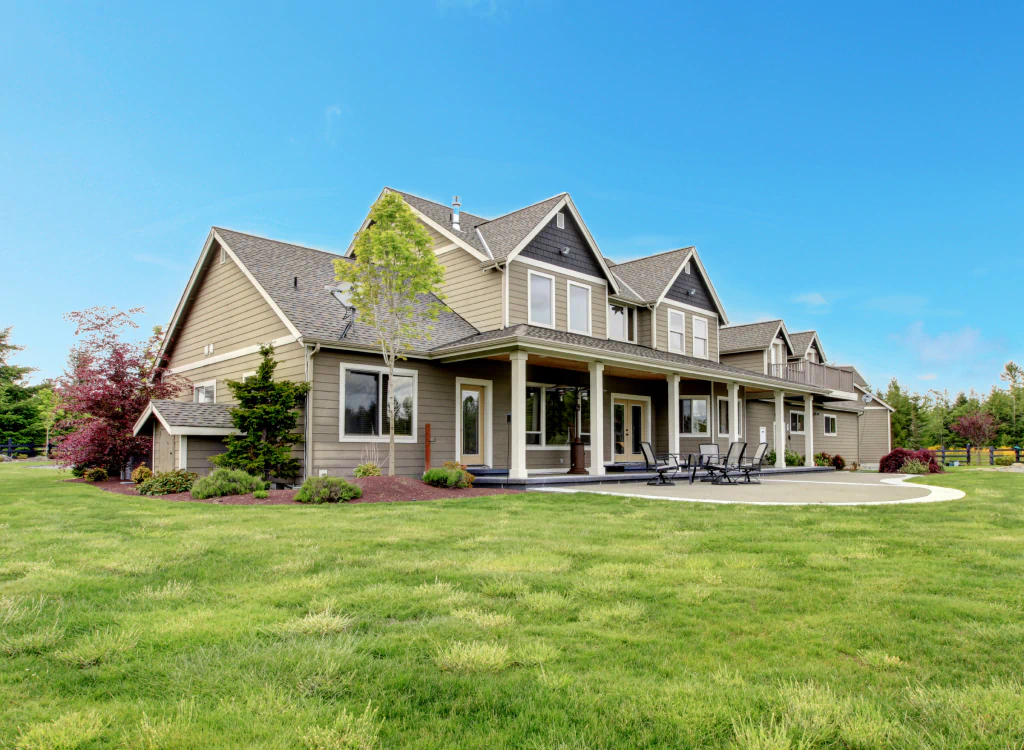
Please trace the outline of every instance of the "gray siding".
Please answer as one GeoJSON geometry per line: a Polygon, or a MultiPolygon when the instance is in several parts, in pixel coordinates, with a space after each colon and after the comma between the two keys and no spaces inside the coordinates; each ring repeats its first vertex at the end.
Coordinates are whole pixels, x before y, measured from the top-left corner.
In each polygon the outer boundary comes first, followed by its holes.
{"type": "Polygon", "coordinates": [[[606,278],[600,264],[595,257],[584,236],[570,212],[563,209],[564,229],[557,229],[556,217],[552,219],[530,242],[520,254],[521,257],[530,258],[581,273],[601,278],[606,278]],[[563,255],[562,250],[567,247],[571,250],[568,255],[563,255]]]}
{"type": "MultiPolygon", "coordinates": [[[[858,451],[858,418],[856,413],[830,410],[817,404],[814,409],[814,438],[813,445],[815,453],[826,452],[832,455],[841,455],[847,463],[860,462],[858,451]],[[834,415],[837,420],[837,434],[833,436],[824,436],[824,414],[834,415]]],[[[805,435],[791,435],[789,439],[790,448],[806,456],[805,435]]],[[[786,412],[788,421],[790,410],[804,411],[803,407],[793,407],[787,404],[786,412]]],[[[805,429],[808,427],[805,416],[805,429]]]]}
{"type": "Polygon", "coordinates": [[[682,313],[685,319],[685,355],[693,357],[693,317],[696,315],[708,321],[708,359],[712,361],[719,361],[719,351],[718,320],[716,315],[704,315],[662,304],[656,307],[656,348],[668,352],[668,310],[672,309],[682,313]]]}
{"type": "Polygon", "coordinates": [[[194,472],[203,477],[216,468],[209,459],[224,452],[227,448],[222,438],[218,437],[196,436],[188,436],[186,448],[188,471],[194,472]]]}
{"type": "Polygon", "coordinates": [[[528,294],[529,270],[555,277],[555,329],[563,331],[567,330],[567,281],[591,287],[591,335],[597,338],[607,338],[607,287],[602,284],[592,283],[544,269],[535,268],[524,263],[513,261],[506,266],[509,277],[509,325],[528,323],[528,294]]]}
{"type": "Polygon", "coordinates": [[[885,455],[890,451],[891,441],[891,431],[890,412],[884,408],[873,408],[869,407],[864,410],[861,427],[861,452],[860,463],[876,467],[881,457],[885,455]]]}
{"type": "Polygon", "coordinates": [[[502,273],[491,269],[482,269],[477,259],[459,247],[438,255],[438,260],[445,268],[445,278],[443,289],[446,304],[453,310],[481,331],[494,330],[503,327],[503,284],[502,273]]]}
{"type": "Polygon", "coordinates": [[[717,313],[709,289],[692,259],[689,266],[691,271],[689,275],[682,270],[675,281],[666,294],[666,298],[691,305],[711,312],[717,319],[717,313]],[[687,292],[694,291],[692,295],[687,292]]]}
{"type": "Polygon", "coordinates": [[[652,312],[646,308],[636,308],[637,320],[637,344],[654,348],[655,342],[653,337],[652,320],[652,312]]]}
{"type": "Polygon", "coordinates": [[[765,374],[765,355],[763,350],[757,350],[752,352],[743,352],[724,354],[720,354],[720,363],[726,364],[755,372],[761,374],[765,374]]]}

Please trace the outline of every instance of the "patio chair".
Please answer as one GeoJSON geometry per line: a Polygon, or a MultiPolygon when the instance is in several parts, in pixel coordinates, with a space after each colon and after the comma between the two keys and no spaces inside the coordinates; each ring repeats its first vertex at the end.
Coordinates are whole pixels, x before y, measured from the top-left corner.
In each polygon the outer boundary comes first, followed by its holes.
{"type": "Polygon", "coordinates": [[[645,441],[640,444],[646,465],[646,471],[653,471],[657,473],[657,477],[649,481],[647,485],[663,485],[667,486],[674,485],[673,479],[679,470],[678,460],[672,454],[655,454],[650,443],[645,441]],[[672,475],[667,479],[664,475],[668,473],[672,475]]]}
{"type": "MultiPolygon", "coordinates": [[[[699,445],[696,468],[695,466],[694,474],[696,474],[696,470],[703,470],[707,471],[707,465],[720,459],[722,454],[719,446],[715,443],[703,443],[699,445]]],[[[712,481],[713,475],[708,471],[701,479],[701,481],[712,481]]]]}
{"type": "Polygon", "coordinates": [[[710,462],[707,466],[707,471],[713,476],[712,483],[717,484],[724,482],[734,484],[734,480],[730,477],[730,473],[739,473],[742,457],[746,447],[746,443],[737,441],[730,444],[728,451],[726,455],[710,462]]]}
{"type": "Polygon", "coordinates": [[[762,470],[762,464],[765,456],[768,450],[768,442],[761,442],[757,447],[753,455],[749,458],[741,458],[739,466],[739,471],[744,475],[745,483],[752,483],[751,477],[755,478],[753,482],[760,484],[760,477],[762,470]]]}

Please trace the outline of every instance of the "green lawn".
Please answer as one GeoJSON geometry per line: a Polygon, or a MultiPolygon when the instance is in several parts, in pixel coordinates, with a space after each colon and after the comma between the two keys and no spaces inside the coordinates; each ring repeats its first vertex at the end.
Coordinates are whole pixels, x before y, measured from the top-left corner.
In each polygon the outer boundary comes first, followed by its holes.
{"type": "Polygon", "coordinates": [[[745,507],[538,494],[424,503],[315,507],[227,507],[115,496],[80,484],[61,484],[57,473],[5,464],[0,473],[0,747],[49,748],[368,748],[853,747],[1020,748],[1024,732],[1024,476],[967,470],[928,480],[966,490],[967,499],[950,503],[875,507],[745,507]]]}

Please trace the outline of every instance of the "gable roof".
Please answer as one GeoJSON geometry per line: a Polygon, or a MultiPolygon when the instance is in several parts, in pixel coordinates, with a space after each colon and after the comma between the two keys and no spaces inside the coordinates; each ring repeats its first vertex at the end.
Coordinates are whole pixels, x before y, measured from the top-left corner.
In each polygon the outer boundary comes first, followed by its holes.
{"type": "Polygon", "coordinates": [[[545,200],[485,222],[477,226],[495,260],[505,260],[522,242],[562,201],[568,193],[562,193],[545,200]]]}
{"type": "Polygon", "coordinates": [[[807,354],[812,344],[816,342],[822,362],[828,361],[816,331],[810,330],[811,331],[796,332],[790,334],[794,355],[802,358],[807,354]]]}
{"type": "Polygon", "coordinates": [[[686,263],[691,262],[695,265],[710,294],[711,301],[722,322],[728,324],[728,316],[700,259],[695,247],[690,246],[616,264],[611,272],[618,277],[641,302],[649,304],[662,302],[672,286],[680,275],[686,263]]]}
{"type": "Polygon", "coordinates": [[[151,400],[144,412],[135,423],[133,431],[135,435],[139,434],[151,419],[156,419],[170,435],[230,435],[238,432],[231,419],[229,407],[224,404],[187,402],[171,400],[151,400]]]}
{"type": "Polygon", "coordinates": [[[793,343],[783,321],[779,319],[768,321],[741,325],[722,327],[719,332],[719,341],[720,353],[726,353],[770,348],[773,342],[781,333],[791,352],[793,351],[793,343]]]}

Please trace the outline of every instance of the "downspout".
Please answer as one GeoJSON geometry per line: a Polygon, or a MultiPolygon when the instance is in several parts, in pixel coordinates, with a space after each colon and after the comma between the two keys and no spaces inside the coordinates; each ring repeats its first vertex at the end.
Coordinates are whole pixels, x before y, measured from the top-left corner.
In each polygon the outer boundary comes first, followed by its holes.
{"type": "Polygon", "coordinates": [[[304,478],[310,477],[313,458],[312,430],[313,426],[312,392],[313,388],[313,358],[320,350],[321,345],[318,341],[311,350],[305,346],[306,355],[305,360],[305,379],[309,386],[306,398],[305,411],[305,429],[303,469],[304,478]]]}
{"type": "Polygon", "coordinates": [[[652,349],[657,350],[657,303],[645,305],[645,308],[650,310],[652,312],[651,327],[652,338],[651,345],[652,349]]]}

